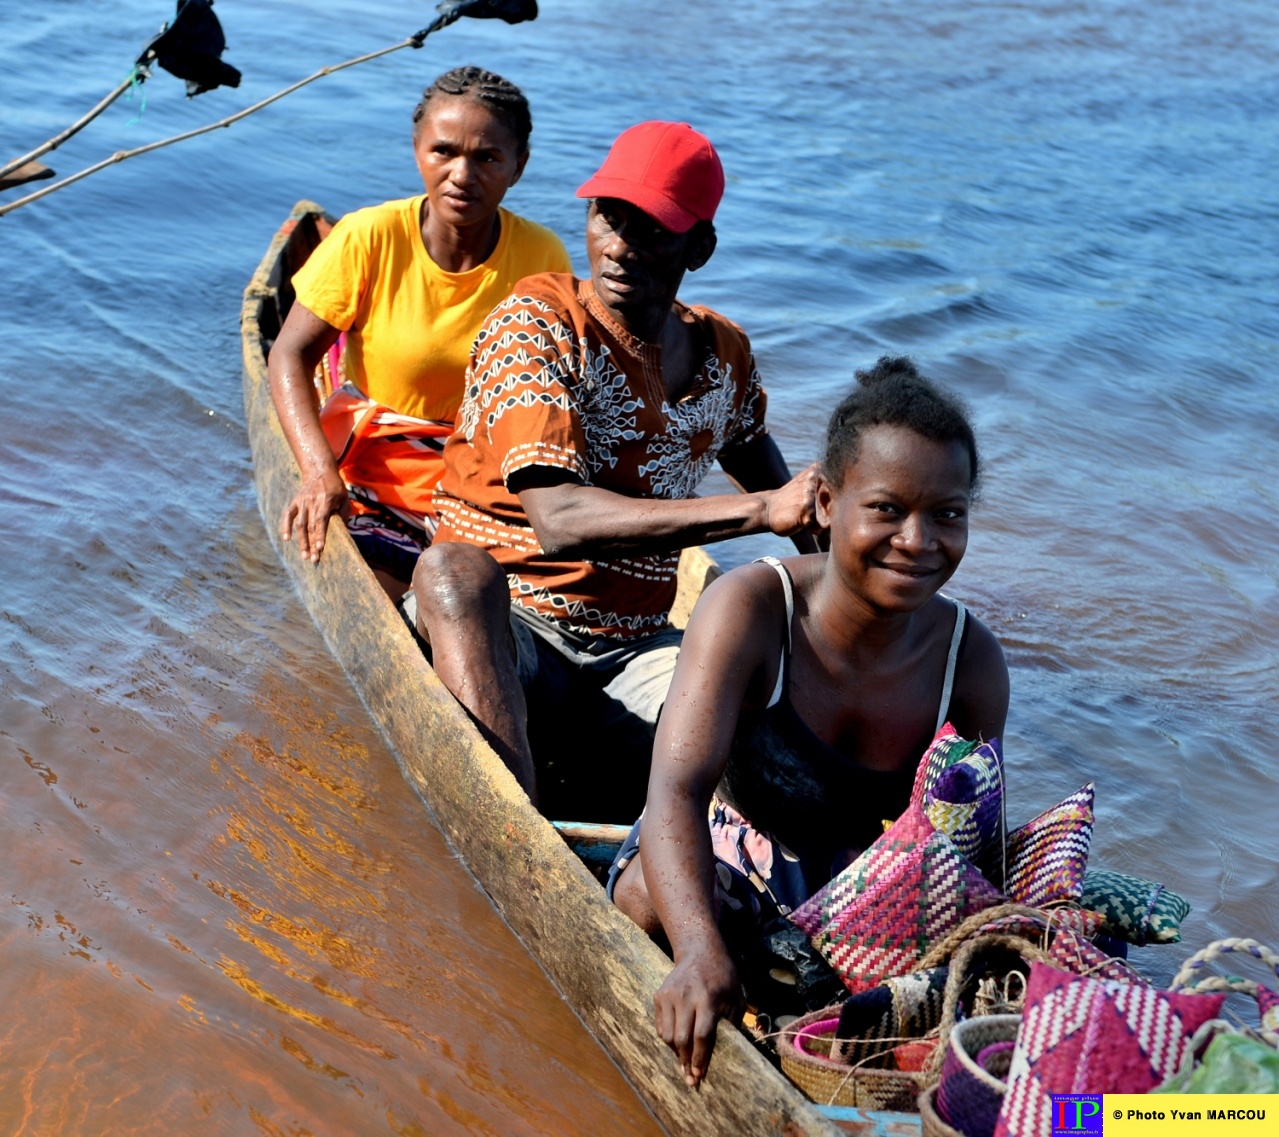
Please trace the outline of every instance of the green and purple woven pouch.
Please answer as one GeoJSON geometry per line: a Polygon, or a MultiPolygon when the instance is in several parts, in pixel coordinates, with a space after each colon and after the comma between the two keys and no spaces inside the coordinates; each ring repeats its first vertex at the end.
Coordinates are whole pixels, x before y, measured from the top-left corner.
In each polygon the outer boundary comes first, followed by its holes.
{"type": "MultiPolygon", "coordinates": [[[[983,868],[999,864],[1003,830],[1003,761],[998,739],[980,744],[966,756],[943,769],[924,793],[924,811],[936,828],[947,834],[966,857],[983,868]]],[[[987,873],[994,880],[998,874],[987,873]]]]}
{"type": "Polygon", "coordinates": [[[961,738],[951,723],[947,721],[937,732],[933,740],[921,758],[917,768],[910,800],[912,804],[923,804],[925,794],[936,782],[942,771],[976,751],[980,743],[961,738]]]}

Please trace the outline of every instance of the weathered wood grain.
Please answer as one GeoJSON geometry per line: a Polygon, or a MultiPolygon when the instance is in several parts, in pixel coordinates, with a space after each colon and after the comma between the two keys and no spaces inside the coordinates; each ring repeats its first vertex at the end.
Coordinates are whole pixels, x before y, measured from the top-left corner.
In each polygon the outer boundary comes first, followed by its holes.
{"type": "MultiPolygon", "coordinates": [[[[302,563],[293,543],[281,547],[277,520],[299,484],[298,472],[271,405],[264,352],[280,326],[279,302],[292,300],[287,278],[317,239],[311,215],[322,215],[318,206],[303,201],[278,235],[245,292],[241,323],[244,357],[244,397],[259,500],[268,531],[323,636],[393,751],[404,775],[508,923],[594,1035],[603,1044],[666,1128],[679,1137],[716,1134],[833,1137],[838,1131],[733,1028],[721,1025],[713,1068],[698,1093],[685,1088],[669,1051],[659,1042],[652,1025],[652,997],[670,966],[665,956],[607,901],[602,889],[522,791],[430,668],[340,524],[332,524],[321,565],[302,563]]],[[[680,568],[687,586],[680,602],[684,620],[697,592],[718,571],[705,553],[694,551],[680,568]]]]}

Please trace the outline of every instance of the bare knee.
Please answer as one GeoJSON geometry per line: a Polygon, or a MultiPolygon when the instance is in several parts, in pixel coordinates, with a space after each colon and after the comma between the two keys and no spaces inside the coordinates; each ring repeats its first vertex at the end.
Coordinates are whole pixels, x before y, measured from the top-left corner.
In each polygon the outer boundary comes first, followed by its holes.
{"type": "Polygon", "coordinates": [[[615,905],[649,936],[655,936],[663,931],[660,920],[649,895],[644,877],[640,855],[637,853],[619,876],[614,886],[613,897],[615,905]]]}
{"type": "Polygon", "coordinates": [[[477,546],[458,543],[445,543],[428,547],[419,558],[413,574],[413,591],[417,600],[419,623],[425,622],[428,627],[438,620],[453,622],[473,622],[478,618],[500,616],[504,622],[510,598],[504,570],[491,555],[477,546]]]}

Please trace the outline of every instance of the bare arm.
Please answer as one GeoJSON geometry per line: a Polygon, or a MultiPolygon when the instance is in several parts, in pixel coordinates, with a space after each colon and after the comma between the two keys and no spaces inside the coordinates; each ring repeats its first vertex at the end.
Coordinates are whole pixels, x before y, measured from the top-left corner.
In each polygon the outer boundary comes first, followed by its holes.
{"type": "MultiPolygon", "coordinates": [[[[766,433],[741,446],[726,449],[719,454],[719,462],[725,473],[742,492],[748,493],[780,487],[790,480],[791,476],[785,460],[771,435],[766,433]]],[[[810,532],[805,531],[789,535],[800,554],[819,552],[817,538],[810,532]]]]}
{"type": "Polygon", "coordinates": [[[811,467],[780,486],[747,493],[675,500],[630,497],[597,487],[588,486],[562,470],[545,467],[531,467],[512,476],[511,488],[516,492],[543,549],[550,557],[568,559],[613,555],[663,552],[767,531],[785,537],[806,532],[816,525],[815,511],[816,471],[811,467]]]}
{"type": "Polygon", "coordinates": [[[318,563],[324,547],[328,521],[334,513],[343,513],[348,505],[348,496],[320,422],[312,377],[322,356],[336,341],[340,331],[313,314],[300,303],[294,303],[271,350],[268,366],[271,394],[280,422],[302,474],[302,487],[287,506],[280,525],[283,540],[291,540],[295,531],[302,557],[318,563]]]}
{"type": "Polygon", "coordinates": [[[710,798],[725,768],[741,707],[765,702],[783,637],[784,609],[773,570],[748,565],[715,582],[702,597],[692,617],[658,728],[643,827],[643,871],[648,893],[672,947],[675,965],[654,998],[657,1033],[675,1052],[687,1081],[695,1086],[707,1072],[718,1020],[736,1016],[742,998],[736,970],[719,930],[714,905],[714,861],[706,817],[710,798]],[[766,600],[774,588],[778,594],[774,612],[766,600]]]}

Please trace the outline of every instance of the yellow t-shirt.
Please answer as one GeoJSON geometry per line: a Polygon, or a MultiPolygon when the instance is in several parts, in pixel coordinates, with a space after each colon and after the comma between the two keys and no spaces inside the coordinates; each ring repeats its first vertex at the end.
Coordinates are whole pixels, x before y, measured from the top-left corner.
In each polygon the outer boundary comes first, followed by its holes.
{"type": "Polygon", "coordinates": [[[346,332],[346,377],[371,399],[405,415],[451,423],[461,404],[471,345],[490,313],[523,277],[546,271],[571,272],[569,257],[561,240],[550,230],[501,208],[501,231],[496,249],[486,262],[464,273],[447,273],[432,260],[421,237],[420,218],[424,195],[361,209],[342,218],[293,278],[297,300],[320,319],[346,332]]]}

